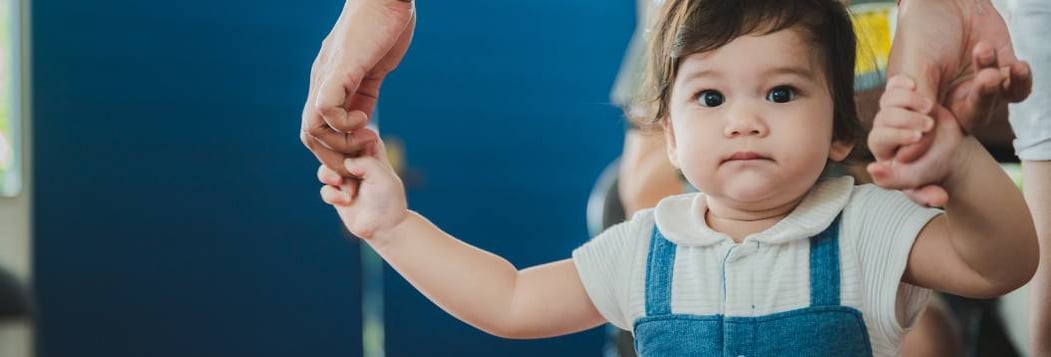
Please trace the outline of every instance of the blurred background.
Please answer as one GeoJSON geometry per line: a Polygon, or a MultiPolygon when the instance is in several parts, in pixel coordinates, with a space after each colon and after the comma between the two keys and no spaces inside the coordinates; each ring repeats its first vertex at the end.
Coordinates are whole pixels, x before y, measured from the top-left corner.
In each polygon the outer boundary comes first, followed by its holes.
{"type": "MultiPolygon", "coordinates": [[[[333,210],[320,200],[315,173],[319,162],[299,143],[298,134],[311,63],[344,3],[336,0],[306,2],[260,1],[0,0],[0,325],[0,357],[45,356],[232,356],[603,355],[609,337],[605,328],[540,341],[511,341],[489,336],[462,323],[434,306],[345,232],[333,210]]],[[[500,255],[521,268],[562,258],[590,237],[586,220],[589,196],[603,170],[620,155],[626,120],[609,96],[636,24],[636,2],[585,0],[479,1],[419,1],[416,34],[406,59],[384,84],[377,120],[404,173],[410,206],[459,238],[500,255]]],[[[1009,138],[989,139],[990,147],[1010,154],[1009,138]]],[[[1012,335],[1024,336],[1022,319],[1012,335]]]]}
{"type": "MultiPolygon", "coordinates": [[[[335,0],[305,2],[188,0],[171,3],[118,0],[2,0],[5,11],[5,135],[17,148],[5,172],[20,171],[21,187],[3,186],[10,197],[0,198],[0,264],[31,291],[33,316],[30,332],[2,333],[0,356],[350,356],[363,354],[363,286],[382,287],[382,347],[389,356],[481,354],[600,354],[605,335],[601,329],[553,340],[512,342],[483,334],[440,311],[389,269],[368,284],[359,244],[345,236],[335,212],[319,199],[316,160],[299,141],[300,114],[307,92],[310,66],[344,2],[335,0]]],[[[619,109],[609,104],[609,92],[634,27],[633,1],[499,1],[419,2],[420,19],[411,53],[385,84],[378,117],[383,135],[401,140],[404,160],[412,174],[408,189],[410,204],[448,231],[524,267],[565,257],[588,238],[584,216],[589,190],[603,167],[617,155],[624,127],[619,109]],[[509,201],[518,208],[501,209],[509,201]]]]}

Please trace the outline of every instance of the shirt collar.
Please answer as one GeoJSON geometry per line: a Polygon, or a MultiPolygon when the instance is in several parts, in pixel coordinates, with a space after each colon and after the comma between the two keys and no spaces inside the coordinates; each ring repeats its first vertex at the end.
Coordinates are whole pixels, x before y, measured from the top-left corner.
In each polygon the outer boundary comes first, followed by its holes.
{"type": "MultiPolygon", "coordinates": [[[[843,177],[820,179],[808,193],[801,203],[787,216],[766,230],[746,236],[744,241],[755,240],[768,244],[774,244],[809,238],[819,233],[829,226],[846,205],[853,191],[854,181],[852,177],[843,177]]],[[[705,219],[707,208],[707,201],[703,193],[690,193],[666,198],[659,202],[654,211],[656,225],[668,240],[678,245],[703,246],[724,242],[733,242],[732,238],[725,234],[715,231],[708,226],[705,219]]]]}

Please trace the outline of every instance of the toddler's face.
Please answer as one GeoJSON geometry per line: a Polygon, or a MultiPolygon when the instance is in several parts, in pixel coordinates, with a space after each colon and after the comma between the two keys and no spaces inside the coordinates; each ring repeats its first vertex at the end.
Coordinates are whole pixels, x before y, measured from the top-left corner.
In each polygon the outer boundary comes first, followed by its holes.
{"type": "Polygon", "coordinates": [[[669,155],[690,182],[712,198],[759,209],[790,203],[802,196],[816,181],[828,160],[841,161],[849,153],[850,145],[832,142],[833,122],[833,105],[820,56],[799,30],[787,29],[766,35],[739,37],[717,50],[689,55],[681,63],[673,87],[668,120],[664,120],[668,136],[669,155]]]}

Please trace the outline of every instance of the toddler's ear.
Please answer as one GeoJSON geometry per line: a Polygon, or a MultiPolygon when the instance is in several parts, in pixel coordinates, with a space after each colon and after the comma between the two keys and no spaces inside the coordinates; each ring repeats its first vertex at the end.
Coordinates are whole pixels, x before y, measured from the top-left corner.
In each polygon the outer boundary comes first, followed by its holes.
{"type": "Polygon", "coordinates": [[[676,168],[680,168],[679,164],[678,164],[676,151],[677,145],[673,127],[670,118],[665,117],[661,119],[662,126],[665,134],[666,144],[666,152],[671,163],[676,168]]]}
{"type": "Polygon", "coordinates": [[[846,159],[854,148],[855,144],[842,141],[838,140],[834,140],[831,145],[829,155],[829,160],[836,162],[841,162],[846,159]]]}

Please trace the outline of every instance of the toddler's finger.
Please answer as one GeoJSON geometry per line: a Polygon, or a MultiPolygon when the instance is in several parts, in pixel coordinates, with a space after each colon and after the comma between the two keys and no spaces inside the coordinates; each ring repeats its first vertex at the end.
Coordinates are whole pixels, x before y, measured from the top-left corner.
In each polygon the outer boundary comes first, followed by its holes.
{"type": "Polygon", "coordinates": [[[317,176],[320,182],[327,185],[338,186],[343,183],[343,178],[339,174],[323,165],[318,168],[317,176]]]}
{"type": "Polygon", "coordinates": [[[385,168],[381,164],[376,156],[359,156],[345,159],[344,162],[344,166],[352,176],[358,178],[364,182],[377,175],[379,175],[385,172],[385,168]]]}
{"type": "Polygon", "coordinates": [[[361,181],[358,179],[351,178],[349,179],[345,179],[345,183],[339,187],[346,195],[352,199],[356,198],[360,187],[361,181]]]}
{"type": "Polygon", "coordinates": [[[933,143],[934,133],[925,133],[918,142],[901,147],[895,152],[894,161],[900,163],[910,163],[920,158],[928,152],[933,143]]]}
{"type": "Polygon", "coordinates": [[[917,142],[922,138],[922,133],[917,130],[892,128],[888,127],[877,127],[870,132],[868,141],[869,147],[875,157],[879,161],[883,161],[888,160],[894,157],[895,153],[900,147],[917,142]]]}
{"type": "Polygon", "coordinates": [[[919,95],[916,91],[900,88],[888,88],[880,98],[880,108],[885,109],[894,107],[899,108],[906,108],[924,114],[929,114],[933,107],[932,101],[919,95]]]}
{"type": "Polygon", "coordinates": [[[934,126],[935,122],[933,118],[927,115],[914,111],[896,107],[882,108],[874,120],[873,126],[878,127],[888,127],[904,129],[918,130],[922,132],[929,132],[934,126]]]}
{"type": "Polygon", "coordinates": [[[350,196],[343,192],[335,186],[326,185],[321,188],[320,193],[323,201],[331,205],[338,206],[345,206],[351,204],[352,200],[350,196]]]}
{"type": "Polygon", "coordinates": [[[900,190],[909,189],[913,189],[922,185],[918,174],[912,166],[887,162],[877,162],[869,164],[867,169],[876,184],[887,189],[896,189],[900,190]]]}

